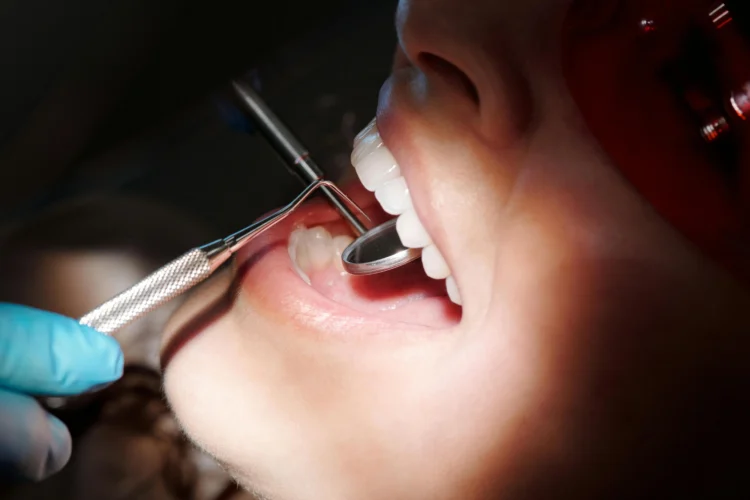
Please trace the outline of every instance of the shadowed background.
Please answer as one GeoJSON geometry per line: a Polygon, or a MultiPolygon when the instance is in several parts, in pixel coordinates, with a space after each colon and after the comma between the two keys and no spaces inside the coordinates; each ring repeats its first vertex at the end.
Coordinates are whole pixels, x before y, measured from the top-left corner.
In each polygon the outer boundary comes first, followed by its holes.
{"type": "MultiPolygon", "coordinates": [[[[290,200],[303,186],[287,172],[263,138],[247,133],[248,125],[220,96],[230,78],[245,74],[260,86],[262,96],[308,147],[332,179],[348,168],[353,136],[373,117],[380,85],[388,75],[395,42],[393,19],[396,1],[327,0],[310,2],[216,0],[209,2],[193,0],[5,0],[0,6],[0,300],[21,303],[77,317],[187,249],[243,227],[263,213],[290,200]]],[[[246,499],[209,457],[187,447],[161,397],[158,364],[159,332],[178,300],[129,326],[116,336],[123,347],[128,371],[122,381],[65,417],[74,435],[74,456],[68,468],[39,485],[0,483],[0,497],[11,499],[246,499]]]]}
{"type": "Polygon", "coordinates": [[[395,1],[324,0],[315,2],[218,0],[211,2],[164,0],[70,0],[62,3],[48,0],[8,0],[0,4],[0,96],[0,224],[77,191],[118,191],[158,198],[198,216],[224,232],[245,224],[260,211],[285,202],[301,186],[291,179],[262,140],[226,126],[213,94],[232,77],[255,67],[266,100],[311,149],[321,165],[330,172],[345,167],[353,135],[373,117],[379,87],[388,74],[395,41],[393,26],[395,1]],[[278,189],[270,190],[259,181],[265,180],[278,189]]]}

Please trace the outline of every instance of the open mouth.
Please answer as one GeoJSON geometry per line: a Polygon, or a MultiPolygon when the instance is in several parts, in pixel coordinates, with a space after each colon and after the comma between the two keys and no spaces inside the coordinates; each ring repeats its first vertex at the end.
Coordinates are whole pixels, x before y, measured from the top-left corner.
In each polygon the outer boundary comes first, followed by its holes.
{"type": "Polygon", "coordinates": [[[348,330],[364,325],[393,327],[395,323],[406,327],[449,328],[457,324],[461,316],[461,300],[448,266],[413,209],[408,187],[393,156],[384,144],[373,120],[356,138],[351,161],[365,190],[358,186],[346,190],[365,211],[375,226],[397,215],[397,231],[402,242],[406,247],[423,249],[422,259],[390,272],[367,276],[353,276],[344,271],[341,259],[342,252],[354,239],[349,228],[323,200],[313,200],[249,245],[238,256],[242,278],[242,290],[251,302],[262,301],[264,308],[307,323],[314,322],[316,326],[330,332],[341,329],[348,330]]]}

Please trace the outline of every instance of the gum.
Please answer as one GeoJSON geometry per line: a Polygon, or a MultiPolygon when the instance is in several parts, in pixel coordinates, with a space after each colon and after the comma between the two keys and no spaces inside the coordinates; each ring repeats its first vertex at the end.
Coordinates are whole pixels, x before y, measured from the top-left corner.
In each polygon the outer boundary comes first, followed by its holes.
{"type": "MultiPolygon", "coordinates": [[[[435,315],[446,315],[446,321],[453,322],[455,313],[454,308],[448,299],[443,280],[433,280],[425,275],[418,261],[393,271],[372,276],[354,276],[338,269],[332,264],[325,269],[309,273],[310,286],[328,299],[365,314],[375,314],[398,315],[399,310],[418,302],[425,303],[419,308],[425,316],[425,324],[428,316],[432,321],[435,315]]],[[[410,317],[404,320],[420,322],[419,318],[411,317],[413,311],[410,306],[410,317]]]]}

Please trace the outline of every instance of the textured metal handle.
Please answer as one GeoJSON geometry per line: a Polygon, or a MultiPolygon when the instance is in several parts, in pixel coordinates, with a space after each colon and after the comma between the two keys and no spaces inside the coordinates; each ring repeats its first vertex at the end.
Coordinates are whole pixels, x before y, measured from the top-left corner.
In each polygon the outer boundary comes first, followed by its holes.
{"type": "Polygon", "coordinates": [[[207,278],[212,274],[212,267],[206,252],[200,249],[194,249],[164,266],[136,285],[113,298],[82,317],[79,322],[106,334],[111,334],[151,311],[183,293],[207,278]]]}

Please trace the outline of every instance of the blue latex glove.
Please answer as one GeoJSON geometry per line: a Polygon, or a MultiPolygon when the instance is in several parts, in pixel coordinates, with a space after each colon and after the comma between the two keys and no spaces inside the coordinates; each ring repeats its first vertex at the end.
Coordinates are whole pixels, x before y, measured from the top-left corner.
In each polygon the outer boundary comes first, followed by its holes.
{"type": "Polygon", "coordinates": [[[78,394],[95,387],[115,381],[123,374],[123,354],[116,340],[63,316],[22,306],[0,303],[0,474],[37,480],[42,479],[60,470],[69,460],[71,452],[71,436],[61,421],[48,414],[30,395],[65,396],[78,394]]]}

